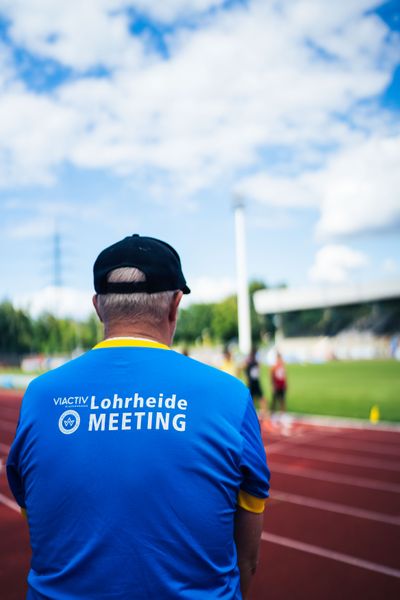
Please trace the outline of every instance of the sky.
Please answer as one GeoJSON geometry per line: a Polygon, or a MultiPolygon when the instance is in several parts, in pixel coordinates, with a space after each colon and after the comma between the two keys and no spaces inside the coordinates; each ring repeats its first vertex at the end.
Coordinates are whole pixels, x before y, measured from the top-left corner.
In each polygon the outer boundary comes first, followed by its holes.
{"type": "Polygon", "coordinates": [[[400,279],[400,0],[383,3],[370,0],[295,0],[68,0],[0,0],[0,296],[37,314],[46,309],[84,319],[91,309],[92,265],[101,249],[133,233],[158,237],[172,244],[181,255],[184,273],[193,293],[184,301],[218,301],[235,290],[234,199],[239,195],[246,204],[248,275],[271,286],[286,283],[289,287],[400,279]],[[54,291],[54,236],[59,234],[61,290],[54,291]]]}

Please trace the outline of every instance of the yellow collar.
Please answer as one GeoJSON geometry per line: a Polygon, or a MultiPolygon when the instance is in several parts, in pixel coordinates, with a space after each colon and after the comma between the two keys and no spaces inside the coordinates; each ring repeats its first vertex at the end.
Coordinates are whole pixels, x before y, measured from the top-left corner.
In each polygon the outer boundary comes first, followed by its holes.
{"type": "Polygon", "coordinates": [[[167,350],[171,349],[168,346],[154,341],[135,338],[114,338],[110,339],[107,339],[95,345],[93,349],[97,349],[117,347],[138,347],[155,348],[167,350]]]}

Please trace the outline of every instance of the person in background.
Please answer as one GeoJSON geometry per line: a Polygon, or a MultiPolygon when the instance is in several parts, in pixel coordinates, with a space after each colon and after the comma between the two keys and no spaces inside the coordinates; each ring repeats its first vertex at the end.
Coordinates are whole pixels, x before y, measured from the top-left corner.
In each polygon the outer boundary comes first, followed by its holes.
{"type": "Polygon", "coordinates": [[[258,419],[247,387],[238,379],[171,350],[182,295],[190,292],[182,272],[179,256],[172,246],[160,240],[134,234],[101,251],[94,265],[95,309],[104,326],[104,340],[82,356],[33,380],[24,395],[16,435],[6,463],[9,485],[19,506],[27,512],[32,552],[31,568],[28,577],[28,600],[63,599],[96,600],[239,600],[246,597],[257,564],[265,501],[269,494],[269,474],[258,419]]]}
{"type": "Polygon", "coordinates": [[[267,417],[268,412],[267,407],[267,403],[262,390],[260,379],[260,365],[257,356],[257,350],[253,347],[246,361],[244,368],[248,387],[249,387],[250,393],[256,406],[259,405],[260,412],[260,416],[262,419],[267,417]]]}
{"type": "Polygon", "coordinates": [[[272,390],[272,399],[271,412],[275,412],[279,406],[280,411],[285,412],[286,410],[287,375],[284,361],[280,353],[277,351],[275,362],[270,371],[272,390]]]}
{"type": "Polygon", "coordinates": [[[238,375],[238,370],[236,365],[233,359],[232,354],[228,347],[225,347],[223,353],[223,359],[221,365],[221,370],[235,377],[239,376],[238,375]]]}

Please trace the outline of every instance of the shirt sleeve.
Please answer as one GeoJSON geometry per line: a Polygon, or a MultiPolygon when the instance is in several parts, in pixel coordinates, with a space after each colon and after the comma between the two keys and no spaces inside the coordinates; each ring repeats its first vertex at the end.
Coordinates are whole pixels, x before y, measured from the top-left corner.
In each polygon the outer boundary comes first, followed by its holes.
{"type": "Polygon", "coordinates": [[[239,495],[239,505],[252,512],[262,512],[265,501],[269,496],[270,480],[270,473],[267,463],[266,455],[262,441],[259,423],[250,394],[248,404],[244,416],[241,429],[241,434],[243,439],[243,443],[240,467],[242,475],[242,480],[239,495]],[[256,501],[261,499],[261,503],[256,501]]]}
{"type": "Polygon", "coordinates": [[[15,463],[7,461],[7,476],[10,489],[16,501],[21,508],[25,509],[25,492],[23,482],[15,463]]]}

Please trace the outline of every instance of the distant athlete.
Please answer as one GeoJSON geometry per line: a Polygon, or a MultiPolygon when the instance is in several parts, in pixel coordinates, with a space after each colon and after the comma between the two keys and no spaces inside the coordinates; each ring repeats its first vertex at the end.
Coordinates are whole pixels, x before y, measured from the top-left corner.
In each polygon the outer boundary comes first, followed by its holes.
{"type": "Polygon", "coordinates": [[[28,600],[238,600],[246,597],[257,562],[265,501],[269,493],[269,474],[256,413],[247,387],[237,379],[171,350],[181,297],[190,292],[183,275],[179,256],[170,245],[154,238],[132,235],[101,251],[94,265],[94,306],[104,326],[105,339],[84,355],[32,381],[23,399],[16,435],[9,454],[7,468],[10,487],[19,505],[27,512],[32,553],[28,584],[28,600]]]}
{"type": "Polygon", "coordinates": [[[260,416],[263,418],[267,416],[267,403],[261,387],[260,376],[260,366],[258,361],[256,349],[252,349],[245,363],[245,372],[248,386],[254,402],[260,406],[260,416]]]}
{"type": "Polygon", "coordinates": [[[229,348],[225,347],[223,353],[223,357],[221,365],[221,370],[233,376],[237,377],[238,375],[238,370],[236,365],[233,359],[232,354],[229,348]]]}
{"type": "Polygon", "coordinates": [[[272,402],[271,411],[275,412],[278,406],[282,412],[286,412],[286,402],[287,380],[286,368],[281,354],[277,351],[275,364],[272,367],[270,372],[272,389],[272,402]]]}

